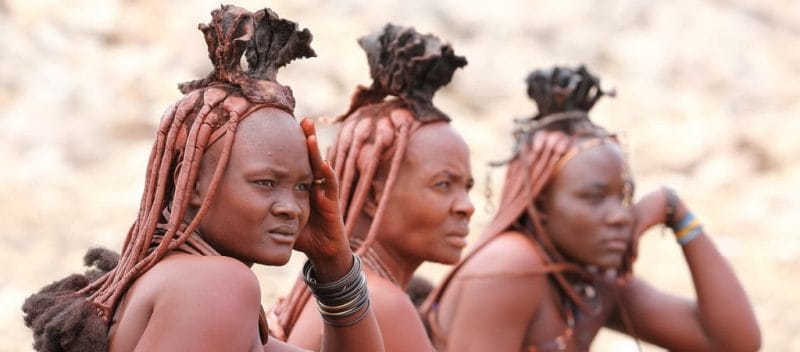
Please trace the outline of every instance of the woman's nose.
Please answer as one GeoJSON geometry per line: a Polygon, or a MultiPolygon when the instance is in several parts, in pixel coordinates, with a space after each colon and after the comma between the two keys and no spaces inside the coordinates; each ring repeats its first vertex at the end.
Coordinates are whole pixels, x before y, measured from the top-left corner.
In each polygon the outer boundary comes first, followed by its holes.
{"type": "Polygon", "coordinates": [[[625,206],[622,204],[616,204],[609,212],[607,218],[607,223],[612,226],[617,227],[623,227],[630,226],[633,222],[634,217],[632,208],[625,206]]]}
{"type": "Polygon", "coordinates": [[[470,219],[474,212],[475,208],[469,196],[468,192],[464,192],[461,196],[460,195],[454,204],[454,212],[463,216],[468,220],[470,219]]]}
{"type": "Polygon", "coordinates": [[[284,218],[289,219],[293,219],[299,217],[302,211],[300,207],[298,202],[293,195],[289,194],[282,194],[285,193],[292,193],[290,192],[280,192],[282,193],[271,207],[271,211],[273,215],[284,218]]]}

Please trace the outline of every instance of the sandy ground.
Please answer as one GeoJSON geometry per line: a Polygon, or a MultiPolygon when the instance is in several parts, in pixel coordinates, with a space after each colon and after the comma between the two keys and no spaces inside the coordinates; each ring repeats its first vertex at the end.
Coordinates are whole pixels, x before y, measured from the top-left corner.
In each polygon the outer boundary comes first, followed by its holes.
{"type": "MultiPolygon", "coordinates": [[[[354,39],[391,21],[435,33],[450,41],[470,62],[434,100],[449,115],[472,147],[473,171],[478,181],[472,199],[483,210],[486,163],[509,155],[511,119],[534,112],[524,93],[523,78],[533,67],[585,63],[602,77],[604,86],[617,88],[618,98],[601,102],[593,113],[594,120],[623,133],[641,191],[665,184],[673,185],[702,219],[745,285],[761,323],[765,351],[800,351],[798,280],[800,239],[792,233],[800,224],[800,145],[797,141],[800,110],[800,2],[788,0],[647,1],[437,1],[327,1],[297,0],[268,2],[242,1],[238,4],[253,10],[268,5],[281,15],[296,20],[313,31],[318,58],[292,63],[278,79],[292,86],[298,99],[297,116],[331,116],[344,111],[355,84],[369,84],[365,58],[354,39]]],[[[46,283],[81,269],[79,260],[87,247],[99,245],[117,249],[137,209],[150,142],[162,110],[180,96],[174,84],[204,76],[209,70],[202,36],[195,28],[218,3],[208,1],[0,0],[0,157],[0,310],[0,351],[30,351],[31,333],[23,326],[20,306],[25,297],[46,283]]],[[[691,297],[692,287],[681,253],[671,237],[655,231],[644,239],[636,271],[667,291],[691,297]]],[[[303,258],[298,253],[285,268],[257,268],[267,307],[288,287],[303,258]]],[[[597,351],[635,351],[632,339],[604,332],[594,346],[597,351]]],[[[490,216],[479,210],[473,220],[473,234],[478,233],[490,216]]],[[[436,281],[446,268],[424,265],[422,273],[436,281]]],[[[495,195],[504,171],[493,172],[495,195]]],[[[323,141],[330,141],[331,128],[323,129],[323,141]]]]}

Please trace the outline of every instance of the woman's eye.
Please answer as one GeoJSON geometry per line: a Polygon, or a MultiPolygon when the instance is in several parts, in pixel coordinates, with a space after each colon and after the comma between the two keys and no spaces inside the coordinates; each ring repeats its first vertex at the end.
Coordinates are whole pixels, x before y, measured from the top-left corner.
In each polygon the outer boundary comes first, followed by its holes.
{"type": "Polygon", "coordinates": [[[256,183],[262,186],[271,188],[275,187],[275,181],[271,180],[260,180],[256,181],[256,183]]]}
{"type": "Polygon", "coordinates": [[[597,204],[601,203],[604,199],[605,195],[601,193],[589,193],[584,195],[584,198],[590,202],[592,204],[597,204]]]}
{"type": "Polygon", "coordinates": [[[451,184],[451,182],[449,181],[440,181],[436,183],[435,182],[434,187],[439,189],[446,190],[450,188],[451,184]]]}
{"type": "Polygon", "coordinates": [[[311,188],[311,184],[309,183],[300,183],[295,186],[295,190],[304,192],[308,192],[311,188]]]}

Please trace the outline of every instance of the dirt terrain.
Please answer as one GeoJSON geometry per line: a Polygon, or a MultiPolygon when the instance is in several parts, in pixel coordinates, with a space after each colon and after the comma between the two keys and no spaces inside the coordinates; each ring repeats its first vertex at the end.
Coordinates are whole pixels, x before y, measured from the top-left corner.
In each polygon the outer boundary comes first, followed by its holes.
{"type": "MultiPolygon", "coordinates": [[[[354,40],[389,21],[437,34],[451,42],[458,53],[467,57],[469,65],[455,74],[454,82],[436,95],[435,103],[454,118],[454,126],[464,134],[472,149],[473,171],[478,183],[472,197],[479,210],[473,219],[473,239],[490,218],[485,209],[486,162],[510,155],[512,118],[532,114],[534,106],[526,97],[523,79],[533,67],[586,64],[602,78],[604,88],[616,88],[618,97],[601,101],[593,112],[594,120],[624,134],[630,160],[637,177],[639,195],[663,184],[672,185],[698,215],[742,279],[761,323],[764,351],[800,351],[800,279],[800,238],[792,232],[800,227],[800,86],[800,2],[788,0],[636,1],[411,0],[403,1],[352,0],[336,1],[290,0],[269,2],[239,1],[238,5],[254,10],[264,5],[312,30],[318,58],[291,63],[278,79],[293,88],[298,101],[297,116],[333,116],[345,110],[355,85],[369,83],[365,56],[354,40]]],[[[204,76],[210,70],[203,39],[196,27],[218,3],[210,1],[0,0],[0,207],[0,351],[31,351],[32,336],[23,324],[20,307],[25,297],[45,284],[78,270],[86,248],[99,245],[117,249],[137,210],[150,143],[162,111],[180,96],[175,84],[204,76]]],[[[689,274],[670,232],[651,231],[643,241],[635,271],[667,291],[692,297],[689,274]]],[[[255,269],[261,279],[265,307],[288,288],[304,258],[297,253],[287,267],[255,269]]],[[[636,351],[636,344],[628,337],[604,331],[593,348],[598,351],[636,351]]],[[[421,272],[436,281],[446,268],[427,264],[421,272]]],[[[493,191],[497,195],[504,170],[493,171],[493,191]]],[[[323,128],[322,141],[330,141],[333,128],[323,128]]],[[[655,347],[643,345],[644,351],[659,351],[655,347]]]]}

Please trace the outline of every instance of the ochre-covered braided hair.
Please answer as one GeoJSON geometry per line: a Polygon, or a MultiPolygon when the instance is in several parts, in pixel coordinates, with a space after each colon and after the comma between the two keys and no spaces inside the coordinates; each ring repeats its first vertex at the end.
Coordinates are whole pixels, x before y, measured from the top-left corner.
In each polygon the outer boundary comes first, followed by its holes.
{"type": "Polygon", "coordinates": [[[105,351],[108,347],[108,326],[118,303],[134,281],[157,263],[169,252],[175,250],[201,255],[219,255],[196,231],[200,221],[213,201],[214,192],[227,165],[238,123],[252,112],[264,107],[274,107],[292,114],[295,104],[291,89],[278,83],[276,77],[278,69],[296,58],[316,56],[310,45],[312,36],[307,29],[299,30],[296,23],[280,18],[269,9],[252,12],[233,6],[225,5],[211,12],[212,22],[198,26],[204,35],[214,70],[203,79],[180,84],[179,89],[185,95],[163,115],[149,159],[144,190],[138,214],[125,239],[118,263],[107,252],[89,252],[85,262],[107,272],[103,275],[75,275],[49,285],[27,299],[23,307],[26,323],[34,331],[34,348],[40,351],[105,351]],[[222,152],[217,161],[207,195],[198,209],[188,209],[189,200],[195,185],[203,155],[214,142],[223,143],[222,152]],[[248,64],[247,70],[240,67],[243,54],[248,64]],[[192,217],[186,223],[187,209],[192,217]]]}
{"type": "MultiPolygon", "coordinates": [[[[450,118],[431,104],[436,91],[450,81],[455,70],[466,65],[466,58],[456,55],[450,46],[431,34],[423,35],[411,28],[387,24],[382,30],[358,39],[366,53],[373,81],[370,87],[358,86],[352,98],[350,108],[334,121],[343,123],[335,141],[329,150],[328,157],[337,173],[346,231],[354,247],[362,256],[366,265],[382,276],[392,279],[390,272],[382,267],[380,258],[370,249],[370,244],[374,241],[402,162],[411,135],[424,124],[435,122],[449,122],[450,118]],[[375,180],[385,180],[385,185],[366,234],[355,234],[354,229],[370,195],[375,196],[373,185],[375,180]]],[[[269,316],[271,335],[285,341],[311,294],[299,279],[289,295],[280,301],[269,316]]]]}
{"type": "MultiPolygon", "coordinates": [[[[435,289],[420,309],[424,317],[433,317],[432,310],[463,264],[499,235],[508,231],[522,232],[533,239],[544,263],[544,274],[549,274],[571,302],[586,313],[591,310],[565,278],[564,273],[569,272],[591,281],[596,275],[582,266],[569,262],[557,248],[543,226],[540,212],[534,204],[561,167],[569,160],[581,151],[603,143],[618,143],[616,136],[590,121],[588,112],[602,96],[615,94],[600,89],[599,80],[582,65],[575,69],[562,67],[534,71],[526,79],[529,97],[536,102],[538,113],[529,118],[518,119],[514,130],[515,146],[511,159],[490,165],[495,166],[507,165],[506,177],[496,215],[482,234],[474,249],[462,259],[435,289]],[[555,131],[560,133],[537,133],[541,131],[555,131]]],[[[622,266],[617,272],[620,279],[630,272],[632,263],[635,259],[636,243],[631,243],[622,266]]]]}

